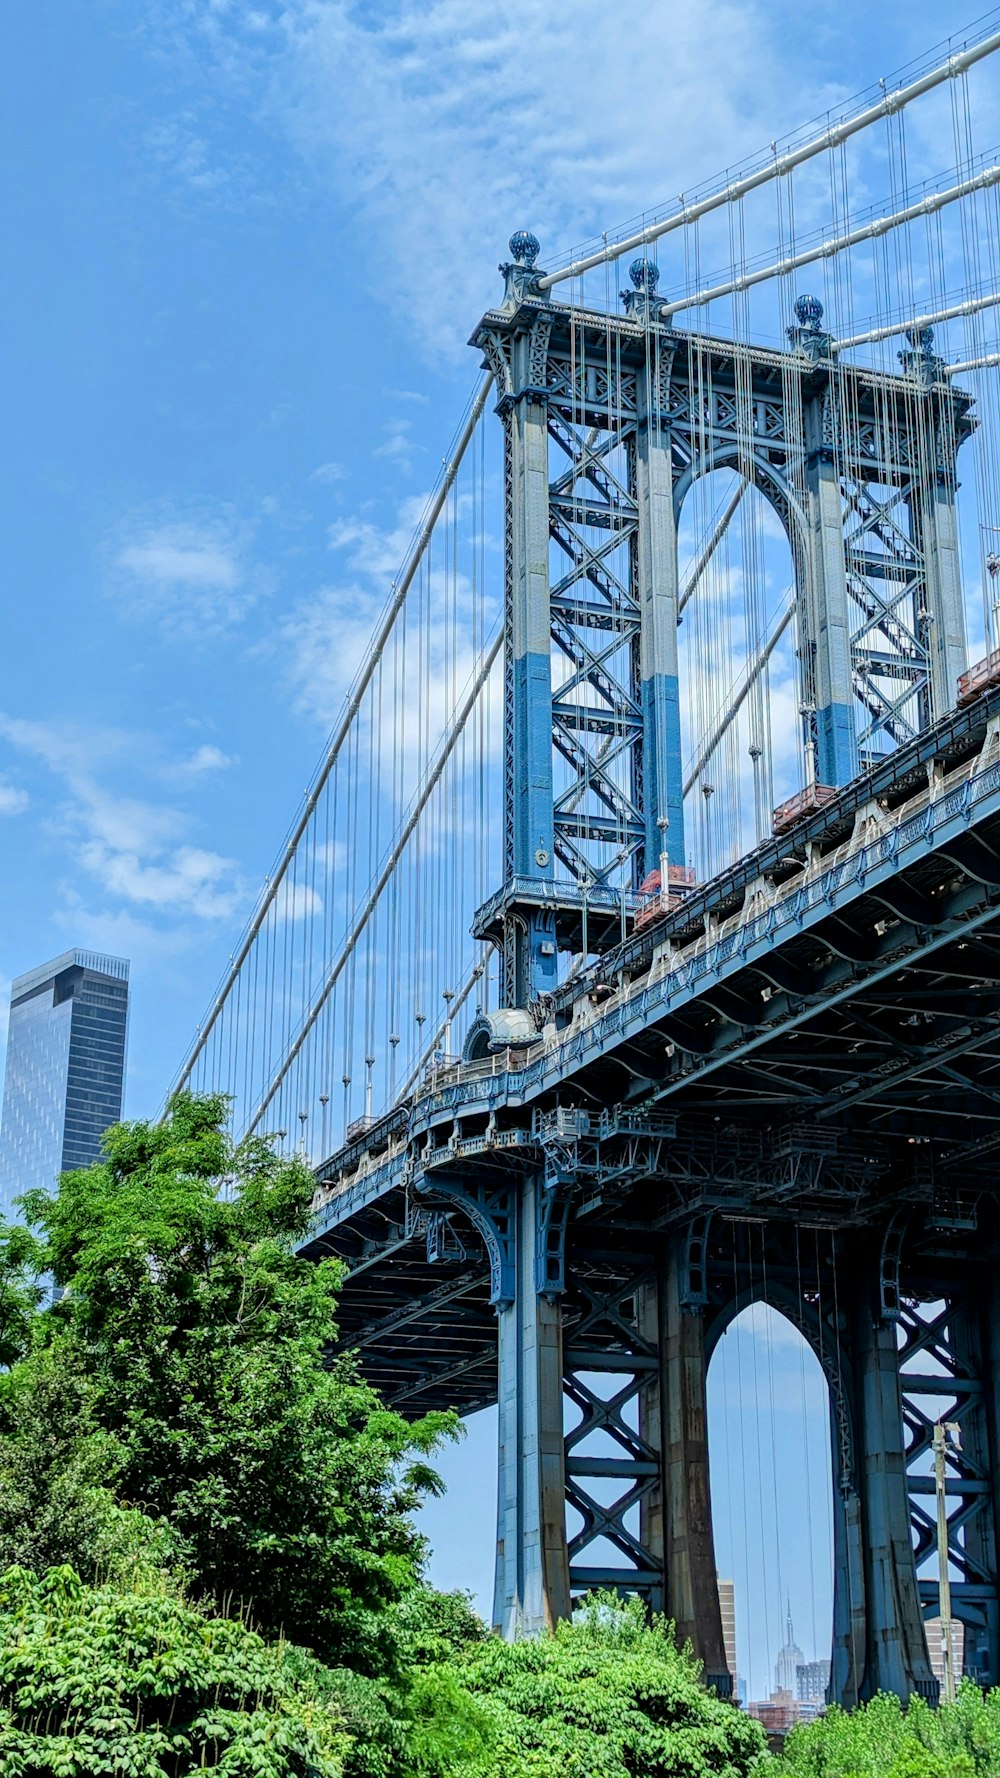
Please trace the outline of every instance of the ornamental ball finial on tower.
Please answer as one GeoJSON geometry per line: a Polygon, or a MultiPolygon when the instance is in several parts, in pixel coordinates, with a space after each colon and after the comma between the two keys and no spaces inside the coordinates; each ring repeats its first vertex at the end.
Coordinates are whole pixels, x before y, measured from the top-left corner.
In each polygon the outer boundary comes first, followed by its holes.
{"type": "Polygon", "coordinates": [[[794,304],[794,311],[800,326],[808,328],[814,331],[818,331],[824,312],[823,304],[818,298],[812,295],[805,294],[798,297],[794,304]]]}
{"type": "Polygon", "coordinates": [[[510,236],[509,249],[517,265],[530,269],[534,268],[540,249],[540,243],[530,230],[517,230],[510,236]]]}
{"type": "Polygon", "coordinates": [[[655,262],[646,258],[638,258],[631,263],[629,270],[629,277],[636,290],[644,290],[651,296],[656,290],[659,279],[659,268],[655,262]]]}
{"type": "Polygon", "coordinates": [[[913,327],[905,329],[905,336],[910,346],[914,349],[929,354],[933,346],[934,336],[934,329],[931,325],[921,327],[913,327]]]}

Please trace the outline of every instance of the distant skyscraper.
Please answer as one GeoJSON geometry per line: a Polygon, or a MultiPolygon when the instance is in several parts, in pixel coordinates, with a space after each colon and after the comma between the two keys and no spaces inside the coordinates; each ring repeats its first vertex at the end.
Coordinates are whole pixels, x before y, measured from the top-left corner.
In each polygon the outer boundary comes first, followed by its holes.
{"type": "Polygon", "coordinates": [[[727,1667],[732,1677],[735,1691],[737,1676],[735,1598],[734,1581],[716,1577],[721,1611],[724,1646],[727,1667]]]}
{"type": "MultiPolygon", "coordinates": [[[[924,1625],[927,1641],[930,1664],[934,1675],[941,1685],[944,1680],[944,1653],[941,1620],[938,1615],[925,1621],[924,1625]]],[[[963,1672],[965,1645],[965,1625],[953,1617],[951,1626],[952,1634],[952,1654],[953,1670],[957,1682],[963,1672]]]]}
{"type": "Polygon", "coordinates": [[[830,1660],[817,1660],[797,1666],[796,1698],[801,1703],[824,1704],[830,1679],[831,1664],[830,1660]]]}
{"type": "Polygon", "coordinates": [[[787,1616],[787,1631],[785,1645],[779,1650],[775,1668],[775,1690],[788,1692],[794,1700],[797,1690],[797,1668],[806,1664],[806,1656],[800,1647],[795,1643],[790,1605],[789,1602],[787,1616]]]}
{"type": "Polygon", "coordinates": [[[121,1116],[128,1013],[128,962],[75,949],[17,978],[12,984],[2,1118],[0,1125],[0,1212],[10,1215],[13,1200],[31,1187],[51,1189],[62,1171],[91,1164],[100,1154],[100,1134],[121,1116]]]}

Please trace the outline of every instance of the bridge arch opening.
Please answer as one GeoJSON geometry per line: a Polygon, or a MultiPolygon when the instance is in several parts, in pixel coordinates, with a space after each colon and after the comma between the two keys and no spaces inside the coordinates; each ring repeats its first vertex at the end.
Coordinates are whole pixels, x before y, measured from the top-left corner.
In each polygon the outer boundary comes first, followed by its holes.
{"type": "Polygon", "coordinates": [[[792,1322],[769,1303],[755,1301],[735,1315],[718,1338],[709,1365],[707,1383],[708,1436],[713,1532],[728,1659],[735,1659],[734,1690],[746,1704],[763,1704],[777,1729],[798,1715],[814,1713],[825,1700],[833,1643],[834,1540],[830,1392],[816,1353],[792,1322]]]}
{"type": "Polygon", "coordinates": [[[731,465],[695,477],[683,496],[678,526],[679,612],[678,649],[686,848],[698,878],[705,880],[770,834],[774,807],[801,789],[808,772],[804,702],[797,652],[796,576],[788,533],[775,501],[731,465]]]}

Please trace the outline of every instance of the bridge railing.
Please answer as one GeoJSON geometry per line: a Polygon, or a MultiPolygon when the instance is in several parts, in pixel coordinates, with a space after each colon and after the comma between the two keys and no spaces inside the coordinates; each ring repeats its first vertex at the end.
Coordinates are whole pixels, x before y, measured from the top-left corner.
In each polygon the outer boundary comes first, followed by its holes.
{"type": "MultiPolygon", "coordinates": [[[[799,927],[820,904],[833,905],[843,890],[863,885],[871,869],[896,862],[902,848],[914,842],[929,848],[940,825],[969,816],[979,801],[1000,791],[1000,717],[989,724],[981,751],[947,772],[929,771],[929,784],[891,810],[874,801],[859,806],[850,837],[825,854],[815,848],[795,877],[746,894],[743,907],[685,944],[653,938],[648,965],[636,981],[625,971],[610,995],[594,1004],[587,977],[582,974],[571,1027],[557,1033],[552,1025],[540,1031],[536,1043],[515,1052],[509,1049],[482,1060],[452,1063],[430,1070],[411,1107],[420,1122],[459,1100],[478,1102],[521,1092],[542,1062],[547,1075],[571,1069],[582,1053],[586,1034],[632,1023],[629,1014],[637,1004],[648,1002],[652,988],[683,991],[685,998],[695,994],[702,979],[716,979],[720,969],[755,943],[776,941],[780,932],[799,927]]],[[[406,1137],[368,1162],[370,1168],[383,1166],[390,1152],[403,1159],[407,1150],[406,1137]]],[[[367,1169],[363,1158],[348,1184],[363,1178],[367,1169]]],[[[325,1190],[322,1201],[327,1204],[343,1186],[325,1190]]]]}

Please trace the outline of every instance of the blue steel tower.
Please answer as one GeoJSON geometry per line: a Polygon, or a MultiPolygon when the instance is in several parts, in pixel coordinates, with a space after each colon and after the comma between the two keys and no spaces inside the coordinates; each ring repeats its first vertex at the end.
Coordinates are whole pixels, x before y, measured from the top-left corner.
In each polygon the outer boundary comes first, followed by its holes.
{"type": "MultiPolygon", "coordinates": [[[[677,657],[677,555],[665,394],[670,358],[656,333],[630,325],[624,354],[600,318],[551,306],[539,288],[538,241],[524,230],[511,238],[504,304],[486,316],[473,338],[493,370],[505,429],[506,671],[505,882],[477,916],[476,935],[493,939],[501,950],[504,1000],[519,1008],[556,987],[558,951],[599,949],[619,931],[623,909],[649,870],[685,866],[677,657]]],[[[641,260],[632,269],[637,303],[655,298],[656,268],[641,260]]]]}
{"type": "Polygon", "coordinates": [[[634,262],[622,315],[554,301],[533,235],[513,236],[503,295],[472,336],[492,375],[505,446],[505,779],[503,876],[473,926],[501,955],[503,1002],[471,1023],[460,1064],[433,1072],[323,1166],[309,1250],[348,1261],[339,1336],[400,1411],[499,1404],[495,1625],[513,1637],[556,1623],[596,1586],[637,1593],[693,1643],[710,1684],[731,1692],[712,1525],[706,1374],[720,1340],[745,1306],[765,1301],[801,1331],[822,1366],[830,1399],[834,1587],[829,1697],[850,1704],[883,1690],[937,1697],[923,1624],[938,1603],[929,1457],[943,1404],[962,1428],[945,1487],[953,1611],[967,1628],[966,1669],[991,1684],[999,1671],[1000,1302],[995,1288],[997,1104],[1000,1052],[1000,698],[993,658],[967,674],[955,507],[957,454],[976,424],[972,397],[947,374],[926,326],[912,326],[896,372],[859,365],[824,327],[821,303],[801,296],[783,348],[680,330],[650,261],[634,262]],[[791,549],[803,778],[797,815],[709,881],[668,904],[686,860],[678,714],[692,694],[679,675],[676,627],[696,577],[679,590],[677,526],[694,483],[722,468],[756,491],[776,515],[791,549]],[[632,895],[655,869],[669,890],[656,918],[632,922],[632,895]],[[559,981],[560,952],[579,960],[559,981]]]}
{"type": "Polygon", "coordinates": [[[511,237],[503,302],[484,316],[472,339],[493,374],[505,436],[505,832],[503,885],[478,912],[473,931],[501,951],[502,998],[507,1009],[542,1008],[558,983],[558,952],[596,953],[622,936],[635,890],[655,870],[663,888],[687,886],[677,633],[681,609],[677,524],[695,480],[719,469],[734,471],[758,490],[779,519],[792,552],[804,750],[814,781],[835,789],[950,710],[966,659],[955,500],[957,450],[972,429],[968,397],[945,389],[929,328],[918,331],[901,354],[904,376],[887,377],[839,360],[818,298],[799,297],[785,353],[679,331],[658,290],[659,268],[647,258],[632,262],[622,317],[552,302],[533,234],[520,230],[511,237]]]}
{"type": "Polygon", "coordinates": [[[128,1019],[128,961],[74,949],[13,980],[0,1141],[0,1210],[9,1215],[13,1201],[29,1188],[51,1189],[61,1171],[87,1166],[100,1157],[100,1134],[121,1116],[128,1019]]]}

